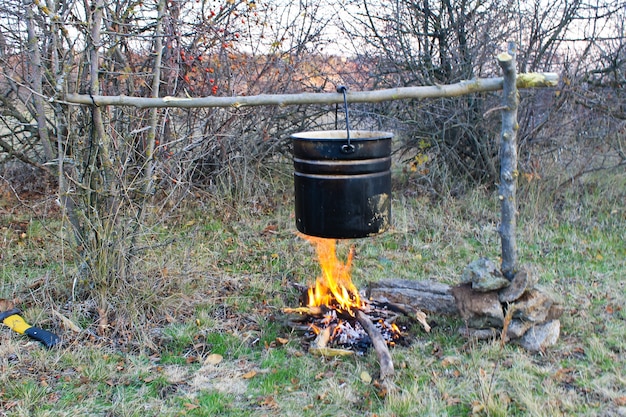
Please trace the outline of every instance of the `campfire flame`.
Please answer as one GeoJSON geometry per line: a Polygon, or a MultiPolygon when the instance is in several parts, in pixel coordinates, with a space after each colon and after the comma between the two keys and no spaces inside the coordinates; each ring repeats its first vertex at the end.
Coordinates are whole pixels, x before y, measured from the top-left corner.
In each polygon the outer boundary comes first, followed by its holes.
{"type": "Polygon", "coordinates": [[[387,347],[404,341],[403,331],[395,323],[399,311],[388,308],[391,304],[361,298],[357,289],[352,281],[350,272],[355,249],[352,247],[344,263],[337,258],[337,240],[316,237],[300,234],[300,236],[310,242],[315,248],[322,273],[303,295],[300,308],[284,308],[285,312],[291,314],[295,313],[302,317],[294,318],[294,322],[306,325],[305,335],[310,353],[322,355],[339,356],[350,354],[364,355],[373,345],[381,363],[381,379],[393,374],[393,365],[387,347]]]}
{"type": "Polygon", "coordinates": [[[350,271],[354,254],[352,247],[345,263],[339,260],[336,253],[336,239],[331,239],[302,235],[307,240],[315,246],[322,273],[316,280],[315,285],[309,288],[307,305],[310,307],[326,306],[354,316],[354,310],[362,308],[364,304],[361,300],[360,296],[356,287],[352,282],[350,271]]]}

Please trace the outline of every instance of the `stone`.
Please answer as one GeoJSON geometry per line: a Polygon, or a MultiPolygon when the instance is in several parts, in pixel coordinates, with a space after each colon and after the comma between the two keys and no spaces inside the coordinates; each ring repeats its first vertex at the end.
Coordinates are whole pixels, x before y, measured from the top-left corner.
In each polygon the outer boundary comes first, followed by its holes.
{"type": "Polygon", "coordinates": [[[506,337],[508,340],[517,339],[521,338],[530,327],[532,327],[533,323],[516,319],[512,319],[509,323],[506,333],[506,337]]]}
{"type": "Polygon", "coordinates": [[[501,302],[506,303],[515,301],[523,295],[527,288],[530,288],[535,285],[537,281],[536,276],[525,269],[522,269],[516,273],[509,286],[500,290],[498,295],[501,302]]]}
{"type": "Polygon", "coordinates": [[[549,310],[546,318],[545,321],[550,321],[559,319],[562,315],[564,311],[564,309],[563,305],[559,302],[555,301],[551,306],[549,310]]]}
{"type": "Polygon", "coordinates": [[[473,289],[471,284],[467,283],[456,286],[452,288],[452,294],[455,299],[457,307],[461,316],[466,322],[469,327],[481,329],[491,327],[502,328],[504,320],[504,315],[501,303],[499,301],[497,292],[478,292],[473,289]]]}
{"type": "Polygon", "coordinates": [[[504,277],[502,275],[496,264],[487,258],[481,258],[467,265],[462,273],[461,280],[462,283],[471,283],[473,289],[482,292],[497,291],[510,285],[510,282],[504,277]]]}
{"type": "Polygon", "coordinates": [[[547,322],[535,325],[528,329],[521,339],[519,341],[520,345],[525,349],[532,352],[538,352],[543,351],[547,348],[556,344],[560,334],[560,320],[553,320],[547,322]]]}
{"type": "Polygon", "coordinates": [[[493,339],[498,337],[500,333],[497,329],[493,328],[483,329],[479,329],[467,327],[461,327],[458,331],[460,335],[464,337],[469,339],[484,340],[493,339]]]}
{"type": "Polygon", "coordinates": [[[525,293],[508,308],[514,308],[513,317],[519,319],[536,323],[544,322],[548,317],[548,313],[554,302],[552,298],[544,292],[537,289],[531,289],[525,293]]]}

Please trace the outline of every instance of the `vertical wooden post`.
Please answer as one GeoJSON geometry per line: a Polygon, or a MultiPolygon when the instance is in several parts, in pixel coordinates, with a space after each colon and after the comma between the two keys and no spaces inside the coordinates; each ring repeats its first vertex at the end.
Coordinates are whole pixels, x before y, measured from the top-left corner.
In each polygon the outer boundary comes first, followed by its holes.
{"type": "Polygon", "coordinates": [[[501,204],[501,222],[499,233],[501,238],[502,258],[501,271],[507,279],[512,280],[516,272],[517,260],[516,227],[517,204],[516,197],[516,183],[518,175],[517,162],[517,133],[519,126],[517,120],[518,102],[518,93],[516,83],[516,45],[511,41],[508,45],[508,52],[501,53],[497,57],[499,65],[502,69],[504,78],[502,102],[503,107],[502,114],[502,128],[500,146],[500,174],[499,197],[501,204]]]}

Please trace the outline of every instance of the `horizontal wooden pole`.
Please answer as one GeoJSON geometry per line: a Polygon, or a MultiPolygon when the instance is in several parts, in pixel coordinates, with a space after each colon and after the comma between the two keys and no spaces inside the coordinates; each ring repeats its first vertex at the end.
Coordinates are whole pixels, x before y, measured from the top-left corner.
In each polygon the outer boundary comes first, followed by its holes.
{"type": "MultiPolygon", "coordinates": [[[[129,106],[141,108],[168,107],[189,108],[212,107],[233,107],[277,105],[281,106],[311,104],[334,104],[343,102],[343,95],[339,93],[299,93],[295,94],[265,94],[250,96],[217,97],[213,96],[193,98],[173,97],[151,98],[123,96],[111,96],[68,94],[65,98],[66,102],[80,105],[115,106],[129,106]]],[[[479,92],[497,91],[503,89],[503,77],[497,78],[479,78],[446,85],[406,87],[372,91],[348,92],[347,99],[349,103],[369,103],[407,99],[416,99],[454,97],[479,92]]],[[[531,88],[554,87],[558,82],[558,73],[525,73],[518,75],[517,82],[518,88],[531,88]]]]}

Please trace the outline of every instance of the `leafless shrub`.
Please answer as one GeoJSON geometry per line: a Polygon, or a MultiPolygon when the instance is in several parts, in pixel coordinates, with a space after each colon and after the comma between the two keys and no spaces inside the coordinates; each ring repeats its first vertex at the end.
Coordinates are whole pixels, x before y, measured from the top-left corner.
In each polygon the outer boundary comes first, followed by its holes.
{"type": "MultiPolygon", "coordinates": [[[[386,2],[364,0],[352,3],[343,10],[349,17],[342,20],[344,32],[351,38],[357,58],[371,69],[370,88],[449,83],[463,79],[498,75],[493,57],[506,41],[517,40],[519,72],[554,71],[562,74],[563,83],[556,96],[554,91],[523,92],[520,117],[520,153],[523,157],[525,170],[530,173],[537,169],[536,154],[548,154],[563,161],[566,142],[580,155],[571,154],[568,158],[590,168],[584,156],[598,155],[593,165],[598,170],[614,165],[620,154],[620,142],[612,140],[613,145],[598,145],[594,138],[612,139],[610,132],[619,133],[619,120],[614,110],[602,112],[601,96],[620,101],[620,84],[613,82],[612,89],[605,83],[602,92],[585,79],[604,77],[623,78],[623,2],[598,2],[593,5],[577,2],[558,1],[547,4],[538,1],[519,3],[471,1],[458,4],[447,1],[424,1],[400,0],[386,2]],[[582,127],[584,119],[595,128],[582,127]],[[584,150],[583,143],[592,147],[584,150]]],[[[467,182],[493,185],[498,179],[498,153],[499,117],[482,117],[490,109],[500,105],[497,95],[475,95],[462,98],[419,102],[385,103],[372,108],[372,113],[395,119],[401,141],[399,147],[410,163],[430,159],[429,168],[439,165],[438,169],[421,169],[423,181],[445,188],[449,182],[467,182]],[[434,173],[450,175],[446,178],[435,178],[434,173]]]]}

